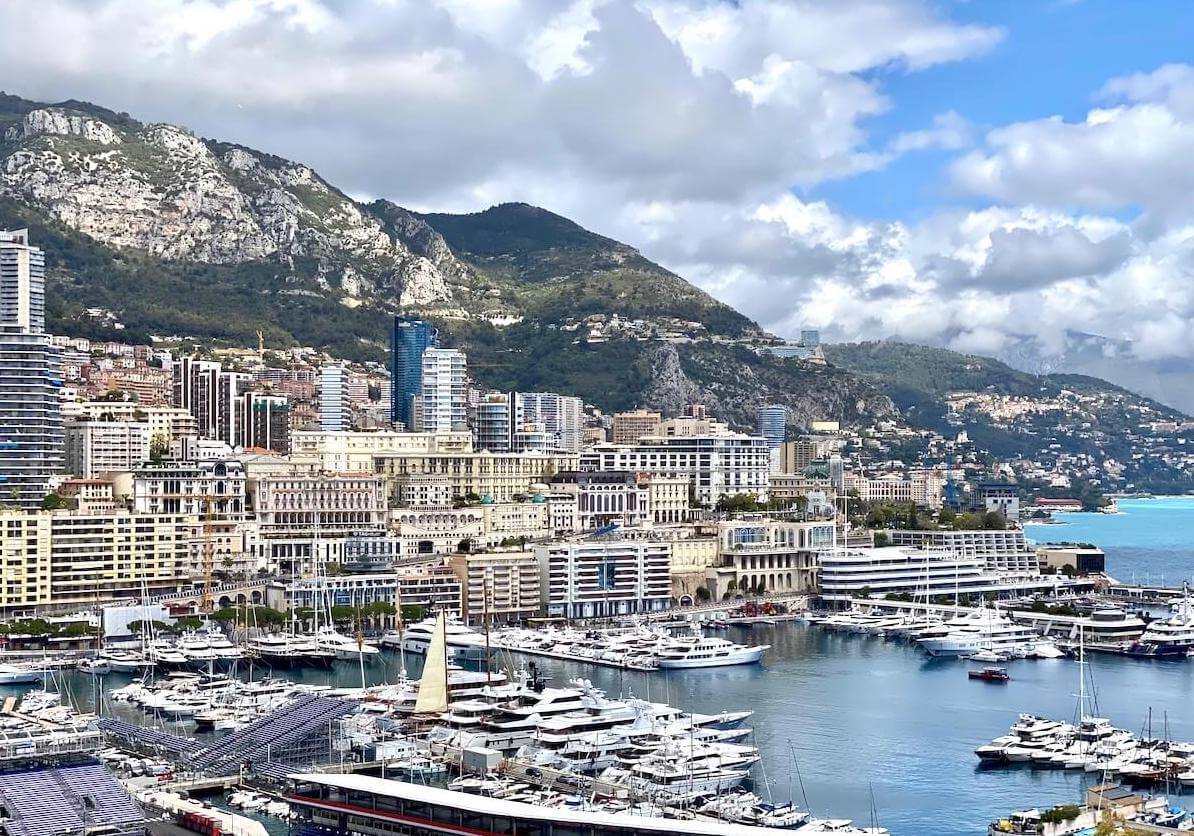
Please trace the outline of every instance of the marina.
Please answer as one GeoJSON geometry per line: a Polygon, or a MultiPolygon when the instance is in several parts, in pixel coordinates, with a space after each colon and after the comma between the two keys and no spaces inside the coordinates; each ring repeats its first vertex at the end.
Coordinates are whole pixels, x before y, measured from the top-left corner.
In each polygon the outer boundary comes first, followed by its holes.
{"type": "MultiPolygon", "coordinates": [[[[765,664],[689,671],[627,671],[562,660],[540,659],[541,673],[555,684],[583,678],[615,699],[620,695],[683,706],[686,710],[714,715],[734,706],[753,711],[748,724],[761,761],[752,769],[759,780],[752,791],[765,798],[769,786],[777,800],[790,797],[814,815],[869,822],[872,792],[881,824],[893,833],[938,836],[975,831],[979,824],[1025,807],[1075,803],[1095,777],[1085,771],[981,768],[973,753],[975,742],[1000,736],[1022,711],[1055,718],[1071,716],[1077,663],[1067,659],[1010,662],[1011,683],[997,688],[966,681],[965,663],[932,659],[909,643],[883,641],[868,635],[827,631],[792,622],[729,629],[730,639],[771,644],[765,664]],[[948,784],[952,789],[947,798],[934,789],[948,784]],[[865,747],[840,745],[853,740],[867,740],[865,747]]],[[[1171,739],[1194,739],[1188,708],[1191,692],[1188,667],[1182,663],[1091,656],[1087,665],[1098,688],[1101,710],[1111,717],[1133,716],[1143,726],[1151,704],[1154,718],[1168,717],[1171,739]]],[[[350,691],[359,685],[359,664],[341,661],[328,670],[313,667],[286,672],[286,678],[303,685],[350,691]]],[[[386,653],[365,662],[369,686],[398,676],[398,654],[386,653]]],[[[89,708],[95,679],[76,672],[58,674],[64,689],[89,708]]],[[[106,710],[131,722],[147,722],[142,710],[112,702],[106,710]]],[[[101,679],[115,688],[130,685],[129,675],[113,673],[101,679]]],[[[422,658],[407,656],[410,677],[421,675],[422,658]]],[[[24,689],[11,687],[1,693],[12,694],[24,689]]]]}

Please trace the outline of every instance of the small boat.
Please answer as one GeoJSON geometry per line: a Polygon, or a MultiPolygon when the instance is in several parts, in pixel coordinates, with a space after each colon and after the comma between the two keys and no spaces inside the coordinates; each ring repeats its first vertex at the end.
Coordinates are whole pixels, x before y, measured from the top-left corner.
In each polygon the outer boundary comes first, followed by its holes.
{"type": "Polygon", "coordinates": [[[80,672],[97,676],[102,676],[111,673],[112,669],[110,662],[101,658],[83,658],[78,663],[77,668],[80,672]]]}
{"type": "Polygon", "coordinates": [[[44,676],[44,670],[30,665],[0,663],[0,685],[29,684],[41,682],[44,676]]]}
{"type": "Polygon", "coordinates": [[[968,679],[999,683],[1004,683],[1008,682],[1010,678],[1006,669],[998,667],[988,667],[978,670],[968,670],[968,679]]]}
{"type": "Polygon", "coordinates": [[[967,657],[970,661],[997,664],[1006,662],[1010,660],[1009,655],[990,650],[981,650],[967,657]]]}

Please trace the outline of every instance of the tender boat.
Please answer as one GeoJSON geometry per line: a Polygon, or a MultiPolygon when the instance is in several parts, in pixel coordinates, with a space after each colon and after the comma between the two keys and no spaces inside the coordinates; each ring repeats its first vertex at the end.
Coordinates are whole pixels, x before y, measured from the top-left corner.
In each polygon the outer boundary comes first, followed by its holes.
{"type": "Polygon", "coordinates": [[[1006,669],[999,667],[989,667],[978,670],[968,670],[968,677],[969,679],[995,683],[1004,683],[1008,682],[1010,678],[1006,669]]]}

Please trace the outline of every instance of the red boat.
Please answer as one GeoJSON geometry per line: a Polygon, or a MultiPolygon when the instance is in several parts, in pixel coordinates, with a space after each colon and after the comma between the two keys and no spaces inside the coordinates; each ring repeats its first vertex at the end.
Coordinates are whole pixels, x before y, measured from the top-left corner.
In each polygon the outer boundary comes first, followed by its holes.
{"type": "Polygon", "coordinates": [[[997,667],[990,667],[979,670],[968,670],[968,677],[971,679],[997,683],[1004,683],[1008,682],[1010,678],[1006,669],[997,667]]]}

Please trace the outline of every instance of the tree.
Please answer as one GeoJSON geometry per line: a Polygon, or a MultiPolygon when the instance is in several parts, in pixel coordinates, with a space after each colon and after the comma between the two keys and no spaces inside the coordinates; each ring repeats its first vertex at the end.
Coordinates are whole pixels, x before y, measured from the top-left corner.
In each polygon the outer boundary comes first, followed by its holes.
{"type": "Polygon", "coordinates": [[[1006,520],[1000,511],[989,511],[983,516],[982,527],[988,530],[1002,530],[1006,528],[1006,520]]]}
{"type": "Polygon", "coordinates": [[[886,532],[880,531],[874,533],[874,543],[875,547],[884,547],[890,544],[890,540],[889,536],[886,532]]]}
{"type": "Polygon", "coordinates": [[[910,502],[907,509],[905,521],[905,525],[908,530],[916,530],[920,527],[918,522],[917,511],[915,504],[910,502]]]}
{"type": "Polygon", "coordinates": [[[154,435],[150,447],[150,459],[154,464],[159,463],[163,460],[169,449],[169,439],[163,434],[159,433],[154,435]]]}
{"type": "Polygon", "coordinates": [[[57,510],[69,508],[70,504],[67,500],[56,493],[49,493],[42,499],[41,504],[42,510],[57,510]]]}
{"type": "Polygon", "coordinates": [[[955,522],[957,515],[953,509],[948,507],[943,507],[938,515],[938,522],[942,525],[951,525],[955,522]]]}
{"type": "Polygon", "coordinates": [[[333,622],[340,623],[345,623],[353,621],[357,616],[357,612],[355,608],[348,606],[339,605],[331,607],[331,617],[333,622]]]}
{"type": "Polygon", "coordinates": [[[401,611],[403,621],[407,623],[422,620],[425,616],[425,606],[409,604],[402,606],[401,611]]]}

